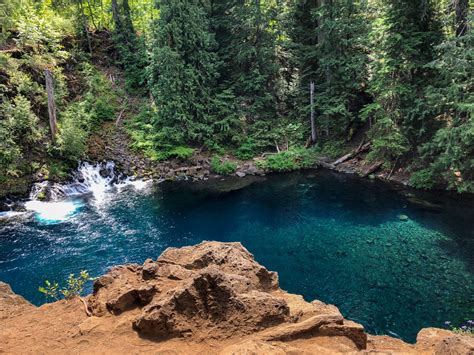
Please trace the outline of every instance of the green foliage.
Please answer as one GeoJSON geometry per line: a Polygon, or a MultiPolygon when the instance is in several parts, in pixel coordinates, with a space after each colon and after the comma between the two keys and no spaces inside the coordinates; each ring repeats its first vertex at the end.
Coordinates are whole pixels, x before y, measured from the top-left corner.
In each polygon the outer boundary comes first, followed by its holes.
{"type": "Polygon", "coordinates": [[[62,295],[67,301],[75,297],[79,296],[83,293],[84,287],[87,282],[95,280],[95,278],[90,277],[89,273],[85,270],[81,270],[78,276],[76,278],[75,274],[70,274],[68,278],[64,287],[60,288],[59,283],[46,280],[44,286],[39,287],[39,292],[43,293],[46,297],[58,301],[62,295]]]}
{"type": "Polygon", "coordinates": [[[345,153],[347,149],[344,145],[343,141],[341,140],[329,140],[324,142],[323,142],[322,146],[320,150],[320,155],[328,157],[335,159],[340,157],[345,153]]]}
{"type": "Polygon", "coordinates": [[[38,123],[38,117],[32,112],[30,103],[23,95],[18,95],[11,101],[7,101],[0,105],[0,115],[3,119],[0,122],[0,175],[4,176],[6,175],[17,176],[20,172],[21,164],[25,154],[29,152],[31,145],[36,143],[41,139],[42,133],[38,123]]]}
{"type": "Polygon", "coordinates": [[[149,76],[150,87],[157,107],[157,113],[154,118],[153,125],[157,134],[153,136],[155,145],[159,148],[168,146],[185,145],[191,142],[200,143],[212,137],[212,107],[217,74],[218,59],[214,50],[216,43],[210,31],[210,25],[206,10],[199,1],[166,0],[160,2],[160,17],[154,26],[153,38],[149,76]]]}
{"type": "Polygon", "coordinates": [[[380,159],[391,162],[409,151],[408,141],[402,134],[399,128],[389,117],[381,117],[377,116],[377,120],[369,133],[369,137],[372,141],[372,149],[368,156],[368,160],[375,160],[380,159]]]}
{"type": "Polygon", "coordinates": [[[428,114],[429,109],[423,98],[423,89],[434,75],[433,71],[426,66],[434,59],[433,45],[438,44],[442,37],[441,27],[437,16],[435,7],[431,1],[414,0],[400,0],[398,1],[383,1],[373,7],[373,14],[376,18],[371,35],[374,48],[374,59],[371,63],[372,78],[369,84],[369,92],[373,95],[376,115],[372,118],[377,121],[373,126],[372,137],[379,140],[378,149],[375,155],[388,159],[395,159],[417,146],[422,141],[426,138],[425,133],[430,130],[432,121],[428,114]],[[382,148],[383,143],[390,145],[386,150],[382,148]],[[383,138],[384,134],[390,134],[391,138],[383,138]]]}
{"type": "Polygon", "coordinates": [[[65,159],[76,160],[82,157],[86,149],[87,136],[88,136],[87,126],[92,119],[90,112],[86,111],[84,104],[78,103],[73,103],[67,107],[66,111],[62,115],[57,142],[57,147],[60,153],[65,159]]]}
{"type": "MultiPolygon", "coordinates": [[[[221,156],[230,151],[240,159],[250,159],[264,152],[284,151],[261,162],[269,171],[285,171],[307,166],[305,151],[300,149],[309,137],[309,82],[315,82],[314,110],[318,134],[317,145],[311,152],[335,158],[343,154],[347,142],[367,128],[372,149],[367,158],[383,161],[385,166],[416,166],[411,183],[420,188],[442,185],[461,191],[474,191],[473,132],[474,92],[472,18],[458,19],[460,1],[448,7],[446,1],[405,0],[335,1],[306,0],[282,1],[225,0],[212,2],[196,0],[161,0],[155,5],[153,0],[53,1],[8,1],[0,10],[3,20],[1,37],[3,50],[0,54],[0,179],[19,177],[48,165],[46,175],[62,176],[68,163],[81,158],[86,150],[88,137],[104,121],[114,119],[118,110],[121,93],[88,61],[93,60],[101,66],[110,61],[100,57],[106,52],[125,73],[125,87],[145,109],[126,123],[132,147],[153,160],[188,159],[197,147],[221,156]],[[54,145],[48,133],[47,97],[44,87],[44,69],[52,71],[60,132],[54,145]],[[113,48],[99,48],[97,39],[112,32],[113,48]],[[49,160],[58,165],[57,173],[53,173],[49,160]],[[30,161],[40,162],[36,168],[30,161]]],[[[227,164],[219,160],[218,169],[227,164]]]]}
{"type": "Polygon", "coordinates": [[[44,286],[40,286],[38,290],[42,293],[48,298],[50,298],[56,301],[59,300],[60,295],[59,294],[59,284],[56,282],[51,283],[50,281],[46,280],[44,286]]]}
{"type": "Polygon", "coordinates": [[[132,20],[130,6],[128,0],[123,0],[118,2],[116,7],[112,6],[113,17],[115,26],[113,38],[119,53],[119,59],[118,64],[124,68],[126,78],[125,83],[128,91],[135,92],[146,92],[145,88],[147,59],[145,44],[143,36],[138,36],[135,31],[132,20]]]}
{"type": "Polygon", "coordinates": [[[249,138],[247,138],[245,142],[240,146],[238,148],[235,152],[235,156],[240,159],[243,160],[249,160],[256,156],[258,148],[253,139],[249,138]]]}
{"type": "MultiPolygon", "coordinates": [[[[430,140],[423,144],[419,151],[427,169],[431,172],[433,179],[446,181],[449,188],[455,189],[461,192],[465,191],[474,192],[474,94],[474,77],[471,72],[474,65],[474,33],[470,30],[462,36],[449,38],[437,47],[438,57],[428,65],[440,73],[435,83],[426,89],[426,95],[435,117],[436,129],[430,131],[430,140]]],[[[472,28],[473,16],[468,21],[468,27],[472,28]]]]}
{"type": "Polygon", "coordinates": [[[451,331],[457,334],[463,335],[465,336],[469,336],[473,337],[474,335],[474,321],[470,319],[466,321],[457,326],[452,325],[450,321],[446,321],[445,324],[448,328],[451,331]]]}
{"type": "Polygon", "coordinates": [[[79,100],[69,103],[60,113],[59,122],[59,133],[56,148],[60,155],[67,160],[74,161],[81,158],[85,152],[87,147],[87,139],[94,128],[104,121],[109,120],[114,118],[117,105],[117,100],[114,92],[105,78],[95,68],[88,64],[83,64],[81,70],[83,85],[85,90],[82,96],[79,100]]]}
{"type": "Polygon", "coordinates": [[[410,184],[414,187],[420,189],[424,189],[428,190],[433,188],[435,185],[434,175],[432,170],[430,169],[423,169],[413,173],[410,178],[410,184]]]}
{"type": "Polygon", "coordinates": [[[234,174],[237,169],[237,163],[233,161],[225,159],[222,159],[222,158],[218,156],[214,156],[211,160],[211,167],[212,171],[220,175],[230,175],[234,174]]]}
{"type": "MultiPolygon", "coordinates": [[[[309,117],[311,107],[309,103],[309,93],[310,81],[315,83],[315,100],[314,109],[316,113],[316,126],[321,139],[323,134],[334,139],[344,136],[349,127],[359,127],[358,111],[366,99],[366,89],[369,76],[368,71],[369,54],[366,45],[368,40],[369,26],[366,16],[367,12],[367,2],[339,1],[322,2],[322,7],[315,1],[298,1],[292,2],[288,16],[289,28],[288,30],[291,40],[287,45],[295,66],[298,70],[296,74],[297,89],[292,94],[296,103],[295,111],[299,119],[309,117]]],[[[309,125],[305,125],[307,138],[309,135],[309,125]]]]}
{"type": "Polygon", "coordinates": [[[314,166],[316,159],[317,152],[313,149],[297,148],[293,148],[293,149],[268,156],[265,160],[259,163],[260,167],[267,171],[274,172],[283,172],[310,168],[314,166]]]}

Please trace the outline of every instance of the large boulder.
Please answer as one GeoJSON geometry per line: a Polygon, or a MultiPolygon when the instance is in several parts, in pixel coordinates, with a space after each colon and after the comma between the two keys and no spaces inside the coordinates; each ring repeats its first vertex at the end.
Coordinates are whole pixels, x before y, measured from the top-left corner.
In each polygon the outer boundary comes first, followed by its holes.
{"type": "Polygon", "coordinates": [[[290,312],[286,300],[271,293],[278,290],[278,278],[276,273],[270,272],[254,260],[253,256],[239,243],[204,242],[196,246],[180,248],[169,248],[155,261],[147,259],[142,266],[134,264],[116,267],[95,282],[93,294],[88,300],[88,307],[95,316],[102,316],[108,312],[118,314],[136,308],[141,309],[132,326],[143,336],[157,338],[179,337],[211,333],[218,338],[223,338],[238,334],[247,334],[285,322],[289,319],[290,312]],[[212,333],[213,328],[220,330],[212,333]]]}
{"type": "Polygon", "coordinates": [[[210,266],[196,273],[193,278],[182,285],[171,290],[162,297],[158,297],[151,303],[143,309],[143,313],[134,321],[134,327],[142,334],[153,337],[160,338],[179,336],[195,335],[199,330],[215,328],[216,332],[205,332],[209,334],[214,334],[216,338],[228,337],[239,334],[248,334],[284,322],[289,314],[289,307],[283,299],[275,297],[268,293],[256,290],[254,286],[245,276],[225,273],[215,266],[210,266]]]}

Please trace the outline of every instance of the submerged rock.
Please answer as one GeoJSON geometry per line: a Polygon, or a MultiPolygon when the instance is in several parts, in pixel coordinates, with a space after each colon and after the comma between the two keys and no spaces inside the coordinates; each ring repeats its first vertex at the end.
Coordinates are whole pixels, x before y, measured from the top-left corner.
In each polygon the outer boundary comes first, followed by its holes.
{"type": "Polygon", "coordinates": [[[400,214],[397,216],[400,221],[408,221],[409,219],[409,217],[408,216],[403,214],[400,214]]]}

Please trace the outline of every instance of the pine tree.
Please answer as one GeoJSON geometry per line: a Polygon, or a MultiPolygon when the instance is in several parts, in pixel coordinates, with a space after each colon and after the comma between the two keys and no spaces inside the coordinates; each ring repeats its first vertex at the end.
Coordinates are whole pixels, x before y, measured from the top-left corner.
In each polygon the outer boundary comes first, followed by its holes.
{"type": "Polygon", "coordinates": [[[122,0],[120,7],[117,0],[112,0],[111,3],[113,19],[115,24],[114,35],[114,41],[119,53],[119,64],[124,68],[126,80],[126,85],[128,90],[146,92],[146,74],[145,70],[147,63],[145,43],[143,38],[136,35],[132,21],[130,9],[128,0],[122,0]]]}
{"type": "Polygon", "coordinates": [[[173,145],[177,145],[197,143],[205,143],[212,138],[212,129],[214,114],[214,98],[216,82],[218,75],[218,58],[215,52],[216,45],[214,37],[210,30],[210,23],[208,17],[208,11],[199,0],[164,0],[160,2],[160,17],[154,26],[151,60],[149,68],[149,79],[151,90],[157,109],[157,113],[154,123],[156,131],[154,139],[157,147],[168,148],[173,145]]]}
{"type": "Polygon", "coordinates": [[[432,107],[434,119],[438,129],[431,132],[431,139],[420,148],[425,168],[415,176],[420,176],[424,174],[430,177],[429,183],[440,183],[447,182],[449,187],[464,191],[474,192],[474,98],[473,94],[474,90],[474,34],[471,29],[473,18],[456,23],[455,29],[452,36],[436,47],[438,54],[437,58],[429,65],[439,73],[436,84],[428,86],[426,93],[427,102],[432,107]]]}
{"type": "Polygon", "coordinates": [[[426,66],[434,59],[433,46],[439,43],[442,37],[439,21],[436,16],[435,8],[431,1],[421,0],[383,0],[378,4],[379,10],[373,32],[375,38],[374,43],[375,50],[373,54],[372,78],[369,89],[374,97],[374,102],[365,108],[365,114],[374,118],[375,122],[371,136],[374,142],[374,146],[382,149],[374,149],[373,156],[390,160],[398,158],[428,138],[426,134],[432,129],[432,122],[429,108],[423,98],[424,88],[432,80],[434,72],[426,66]],[[391,145],[383,144],[382,141],[389,141],[391,145]]]}
{"type": "Polygon", "coordinates": [[[318,131],[323,132],[335,139],[354,132],[357,127],[357,115],[360,108],[366,101],[365,89],[368,77],[367,69],[368,55],[365,44],[367,40],[369,26],[363,15],[366,11],[366,6],[357,1],[335,0],[298,0],[292,4],[290,14],[290,34],[292,41],[291,47],[295,63],[298,69],[298,93],[297,98],[300,118],[308,120],[310,107],[308,103],[310,82],[315,82],[315,103],[314,108],[316,112],[318,131]],[[349,130],[350,125],[353,129],[349,130]]]}
{"type": "Polygon", "coordinates": [[[305,120],[309,117],[308,97],[310,82],[315,81],[318,76],[318,71],[319,65],[317,48],[318,42],[318,27],[319,23],[315,13],[320,7],[321,0],[295,0],[290,3],[287,22],[287,29],[290,39],[288,46],[291,55],[291,65],[296,68],[296,91],[293,95],[295,102],[294,106],[296,119],[305,120]]]}
{"type": "Polygon", "coordinates": [[[247,129],[250,130],[262,147],[274,144],[267,134],[277,125],[277,92],[278,68],[276,53],[276,31],[274,21],[278,11],[278,7],[270,2],[262,2],[258,0],[229,0],[214,2],[211,18],[218,45],[218,55],[221,60],[219,85],[221,90],[234,97],[237,111],[237,116],[247,129]]]}

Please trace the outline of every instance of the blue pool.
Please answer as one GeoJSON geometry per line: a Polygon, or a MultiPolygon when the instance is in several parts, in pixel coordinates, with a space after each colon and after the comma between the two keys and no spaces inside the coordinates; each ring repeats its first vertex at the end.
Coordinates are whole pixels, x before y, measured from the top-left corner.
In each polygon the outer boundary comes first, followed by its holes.
{"type": "Polygon", "coordinates": [[[454,196],[450,194],[422,194],[394,188],[386,184],[323,171],[311,171],[237,180],[167,183],[136,189],[131,186],[118,191],[109,191],[98,200],[92,196],[70,199],[52,207],[48,213],[31,213],[0,220],[0,279],[12,285],[12,289],[37,305],[46,301],[37,288],[46,280],[63,280],[70,274],[86,268],[93,275],[101,275],[112,265],[134,262],[142,263],[148,257],[156,258],[166,247],[195,244],[203,240],[239,241],[254,254],[257,260],[268,268],[279,273],[281,287],[291,292],[301,294],[308,300],[317,299],[337,305],[345,316],[363,324],[370,333],[395,335],[412,342],[421,327],[440,326],[447,320],[458,323],[474,316],[474,202],[472,196],[454,196]]]}

